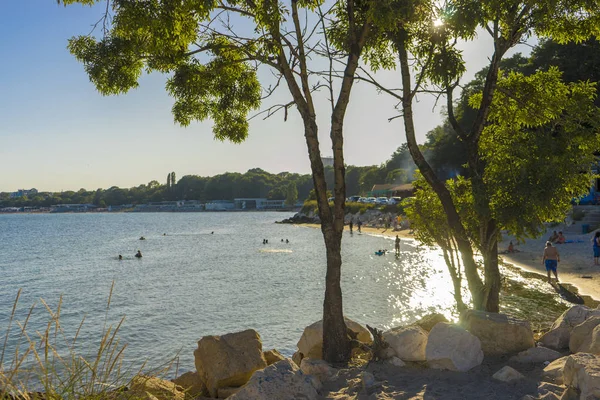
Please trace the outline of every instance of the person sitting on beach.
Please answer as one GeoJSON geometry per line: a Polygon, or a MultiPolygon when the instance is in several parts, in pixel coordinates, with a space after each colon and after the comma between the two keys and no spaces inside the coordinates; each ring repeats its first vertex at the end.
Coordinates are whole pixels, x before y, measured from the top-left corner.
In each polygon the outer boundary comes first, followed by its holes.
{"type": "Polygon", "coordinates": [[[136,258],[142,258],[142,254],[140,250],[139,249],[135,255],[136,258]]]}
{"type": "Polygon", "coordinates": [[[558,262],[560,262],[560,256],[557,249],[554,247],[550,241],[546,241],[546,246],[543,253],[542,263],[546,269],[548,278],[548,282],[551,283],[551,271],[553,272],[557,282],[559,282],[558,278],[557,273],[558,262]]]}
{"type": "Polygon", "coordinates": [[[566,241],[566,239],[563,235],[562,231],[559,231],[558,234],[558,236],[555,242],[555,243],[560,244],[564,244],[566,241]]]}
{"type": "Polygon", "coordinates": [[[557,238],[558,240],[558,235],[557,231],[553,231],[553,234],[549,237],[548,241],[552,242],[552,243],[556,242],[557,238]]]}

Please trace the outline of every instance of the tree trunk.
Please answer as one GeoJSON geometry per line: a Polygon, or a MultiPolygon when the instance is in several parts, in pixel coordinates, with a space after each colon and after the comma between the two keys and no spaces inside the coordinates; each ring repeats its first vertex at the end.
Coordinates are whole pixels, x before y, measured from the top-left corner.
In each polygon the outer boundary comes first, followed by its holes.
{"type": "Polygon", "coordinates": [[[462,280],[458,272],[454,261],[453,250],[442,247],[443,255],[445,261],[448,268],[449,273],[450,273],[454,289],[454,296],[456,303],[457,309],[459,313],[468,308],[464,303],[462,297],[462,280]]]}
{"type": "Polygon", "coordinates": [[[472,247],[450,194],[444,184],[437,176],[421,152],[416,141],[414,124],[413,119],[410,69],[407,50],[405,45],[406,33],[401,32],[396,43],[398,51],[402,77],[402,89],[403,95],[402,108],[407,142],[410,154],[421,173],[440,199],[461,256],[468,284],[472,297],[474,308],[480,310],[485,309],[485,288],[477,269],[477,265],[474,259],[472,247]]]}
{"type": "Polygon", "coordinates": [[[486,231],[486,235],[484,239],[482,254],[484,262],[485,288],[485,311],[499,313],[499,294],[501,287],[501,277],[499,269],[498,256],[498,245],[496,229],[496,225],[494,219],[487,222],[486,231]]]}

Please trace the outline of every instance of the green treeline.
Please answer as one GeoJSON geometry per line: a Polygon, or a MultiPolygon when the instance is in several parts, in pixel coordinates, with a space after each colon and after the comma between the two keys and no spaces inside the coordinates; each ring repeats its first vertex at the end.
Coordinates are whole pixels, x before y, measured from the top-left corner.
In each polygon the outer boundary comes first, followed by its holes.
{"type": "MultiPolygon", "coordinates": [[[[307,199],[313,187],[312,176],[286,172],[272,174],[257,167],[244,173],[226,173],[210,177],[187,175],[178,180],[174,172],[168,173],[164,184],[154,180],[148,183],[127,189],[114,186],[107,189],[68,191],[58,193],[40,192],[32,197],[10,198],[10,193],[0,191],[0,207],[47,207],[58,204],[77,204],[90,203],[102,207],[126,204],[137,204],[173,200],[198,200],[202,202],[216,200],[231,200],[235,198],[265,198],[285,201],[290,204],[307,199]]],[[[502,61],[502,70],[532,75],[537,70],[547,70],[553,65],[563,73],[564,82],[588,81],[597,83],[600,79],[600,42],[592,39],[583,42],[562,45],[546,40],[535,47],[528,58],[518,54],[502,61]]],[[[400,184],[413,181],[416,168],[408,151],[407,145],[403,144],[380,166],[347,166],[346,171],[347,196],[364,195],[376,184],[400,184]]],[[[462,167],[466,161],[464,145],[458,138],[446,119],[443,124],[428,132],[425,143],[419,147],[439,176],[449,179],[466,173],[462,167]]],[[[468,103],[470,96],[481,91],[487,70],[485,69],[476,74],[472,81],[466,84],[455,108],[459,122],[466,126],[472,122],[475,111],[468,103]]],[[[333,187],[334,176],[332,167],[325,167],[327,187],[333,187]]],[[[595,104],[600,106],[600,97],[596,97],[595,104]]]]}

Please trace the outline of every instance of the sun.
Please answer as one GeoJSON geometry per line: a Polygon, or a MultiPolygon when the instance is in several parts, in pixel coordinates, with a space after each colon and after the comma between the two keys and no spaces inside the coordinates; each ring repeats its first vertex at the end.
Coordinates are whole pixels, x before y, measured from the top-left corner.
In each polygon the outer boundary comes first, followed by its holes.
{"type": "Polygon", "coordinates": [[[433,21],[433,25],[436,27],[442,26],[444,23],[444,21],[440,18],[438,18],[433,21]]]}

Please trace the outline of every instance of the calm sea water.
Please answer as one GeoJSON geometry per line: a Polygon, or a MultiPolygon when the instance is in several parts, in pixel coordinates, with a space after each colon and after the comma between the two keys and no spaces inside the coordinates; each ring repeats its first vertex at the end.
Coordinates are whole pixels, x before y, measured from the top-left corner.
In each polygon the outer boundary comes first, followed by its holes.
{"type": "MultiPolygon", "coordinates": [[[[67,337],[73,337],[81,322],[86,317],[78,339],[79,348],[93,352],[105,326],[117,324],[124,315],[125,321],[119,332],[120,343],[127,343],[124,359],[127,364],[159,366],[179,354],[179,367],[184,370],[194,370],[193,351],[199,338],[205,335],[217,335],[253,328],[261,334],[264,349],[275,348],[289,356],[294,352],[304,327],[322,318],[326,262],[321,230],[273,223],[292,215],[284,213],[149,213],[0,215],[0,340],[3,340],[17,292],[22,288],[15,319],[23,323],[32,304],[37,304],[28,324],[28,332],[43,331],[49,318],[40,298],[55,310],[62,295],[61,324],[67,337]],[[107,301],[114,281],[114,288],[108,312],[107,301]],[[143,254],[142,260],[133,257],[138,248],[143,254]],[[268,245],[262,245],[263,238],[270,240],[268,245]],[[116,260],[119,253],[125,260],[116,260]]],[[[345,315],[363,324],[386,328],[412,322],[432,310],[451,315],[453,302],[451,281],[439,253],[404,240],[400,257],[373,255],[380,248],[393,249],[393,240],[381,237],[344,233],[342,284],[345,315]]],[[[13,328],[6,351],[9,356],[19,341],[13,328]]],[[[11,360],[5,355],[5,364],[11,360]]]]}

